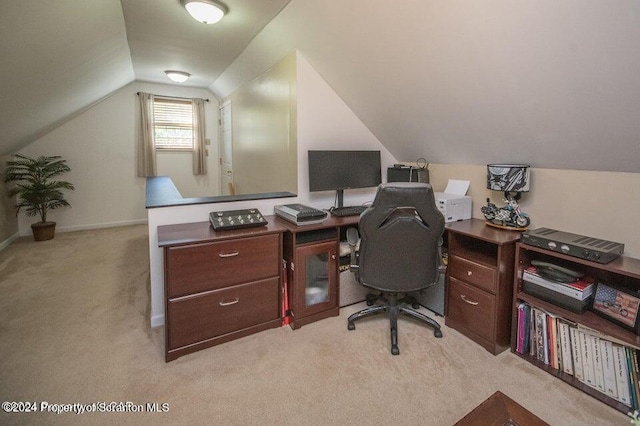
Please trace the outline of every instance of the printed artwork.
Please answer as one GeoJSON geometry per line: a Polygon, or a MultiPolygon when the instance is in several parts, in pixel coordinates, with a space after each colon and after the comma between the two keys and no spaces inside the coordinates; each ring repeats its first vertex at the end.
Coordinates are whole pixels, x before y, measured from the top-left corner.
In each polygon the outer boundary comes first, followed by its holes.
{"type": "Polygon", "coordinates": [[[593,304],[593,308],[622,323],[630,327],[634,327],[640,304],[640,299],[639,299],[610,287],[599,283],[596,290],[593,304]]]}

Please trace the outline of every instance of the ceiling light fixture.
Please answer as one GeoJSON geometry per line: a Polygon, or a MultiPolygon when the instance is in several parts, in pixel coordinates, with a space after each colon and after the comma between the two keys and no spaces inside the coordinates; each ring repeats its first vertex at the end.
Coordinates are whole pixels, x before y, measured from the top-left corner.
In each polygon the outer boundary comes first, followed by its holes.
{"type": "Polygon", "coordinates": [[[186,72],[180,71],[170,70],[165,71],[165,72],[168,78],[177,83],[181,83],[186,81],[190,76],[190,74],[186,72]]]}
{"type": "Polygon", "coordinates": [[[213,0],[181,0],[181,2],[192,17],[198,21],[207,24],[214,24],[221,20],[223,16],[227,13],[227,8],[223,4],[213,0]]]}

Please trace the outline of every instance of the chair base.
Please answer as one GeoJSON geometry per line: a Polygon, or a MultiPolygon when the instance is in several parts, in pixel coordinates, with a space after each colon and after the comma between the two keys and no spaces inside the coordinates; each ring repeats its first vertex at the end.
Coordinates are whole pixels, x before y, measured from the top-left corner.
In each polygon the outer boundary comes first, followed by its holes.
{"type": "Polygon", "coordinates": [[[394,356],[399,354],[398,339],[398,331],[397,320],[400,313],[409,316],[434,329],[434,335],[437,339],[442,337],[441,326],[434,320],[423,314],[403,305],[409,303],[416,309],[418,305],[416,301],[413,297],[406,297],[398,300],[398,294],[389,294],[388,298],[383,295],[367,295],[367,302],[368,307],[349,316],[348,319],[348,330],[355,330],[355,321],[384,312],[388,312],[390,321],[391,337],[391,352],[394,356]],[[377,300],[382,300],[384,304],[373,306],[377,300]]]}

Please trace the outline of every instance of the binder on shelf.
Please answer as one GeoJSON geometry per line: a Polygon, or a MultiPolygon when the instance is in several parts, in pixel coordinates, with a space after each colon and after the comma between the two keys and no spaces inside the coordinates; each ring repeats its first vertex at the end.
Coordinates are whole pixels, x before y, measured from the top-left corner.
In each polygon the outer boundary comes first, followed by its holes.
{"type": "Polygon", "coordinates": [[[596,387],[595,380],[595,375],[593,363],[593,355],[591,351],[591,346],[589,336],[582,331],[578,331],[578,334],[583,365],[583,383],[595,388],[596,387]]]}
{"type": "Polygon", "coordinates": [[[600,355],[601,355],[604,384],[605,393],[616,400],[618,397],[618,393],[614,365],[613,344],[609,341],[601,338],[600,343],[600,355]]]}
{"type": "Polygon", "coordinates": [[[630,383],[625,349],[623,346],[616,344],[612,344],[614,359],[614,368],[618,395],[617,400],[628,406],[632,405],[629,389],[630,383]]]}
{"type": "Polygon", "coordinates": [[[580,347],[580,341],[577,327],[573,326],[570,326],[569,331],[571,338],[572,354],[574,373],[574,377],[580,381],[584,381],[583,365],[581,352],[580,347]]]}
{"type": "Polygon", "coordinates": [[[558,322],[561,349],[562,369],[565,373],[572,375],[574,374],[572,351],[571,339],[569,325],[564,319],[560,318],[558,322]]]}
{"type": "Polygon", "coordinates": [[[592,357],[594,372],[594,378],[595,386],[600,392],[605,393],[604,379],[602,358],[600,344],[600,338],[596,336],[589,335],[589,341],[590,339],[592,357]]]}

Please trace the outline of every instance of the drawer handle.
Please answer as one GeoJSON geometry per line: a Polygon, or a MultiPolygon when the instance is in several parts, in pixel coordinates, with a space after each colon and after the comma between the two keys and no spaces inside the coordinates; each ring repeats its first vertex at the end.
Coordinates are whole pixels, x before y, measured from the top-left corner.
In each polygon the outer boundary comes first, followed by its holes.
{"type": "Polygon", "coordinates": [[[219,302],[219,305],[222,306],[228,306],[233,305],[239,302],[239,298],[237,296],[234,300],[226,302],[222,301],[219,302]]]}
{"type": "Polygon", "coordinates": [[[467,275],[470,276],[472,276],[472,271],[467,271],[467,275]]]}
{"type": "Polygon", "coordinates": [[[225,253],[219,253],[219,257],[222,258],[227,258],[237,256],[239,255],[239,252],[237,251],[233,251],[235,252],[225,253]]]}
{"type": "Polygon", "coordinates": [[[460,295],[461,299],[465,302],[471,305],[475,306],[479,304],[479,302],[475,302],[468,300],[467,299],[465,295],[460,295]]]}

